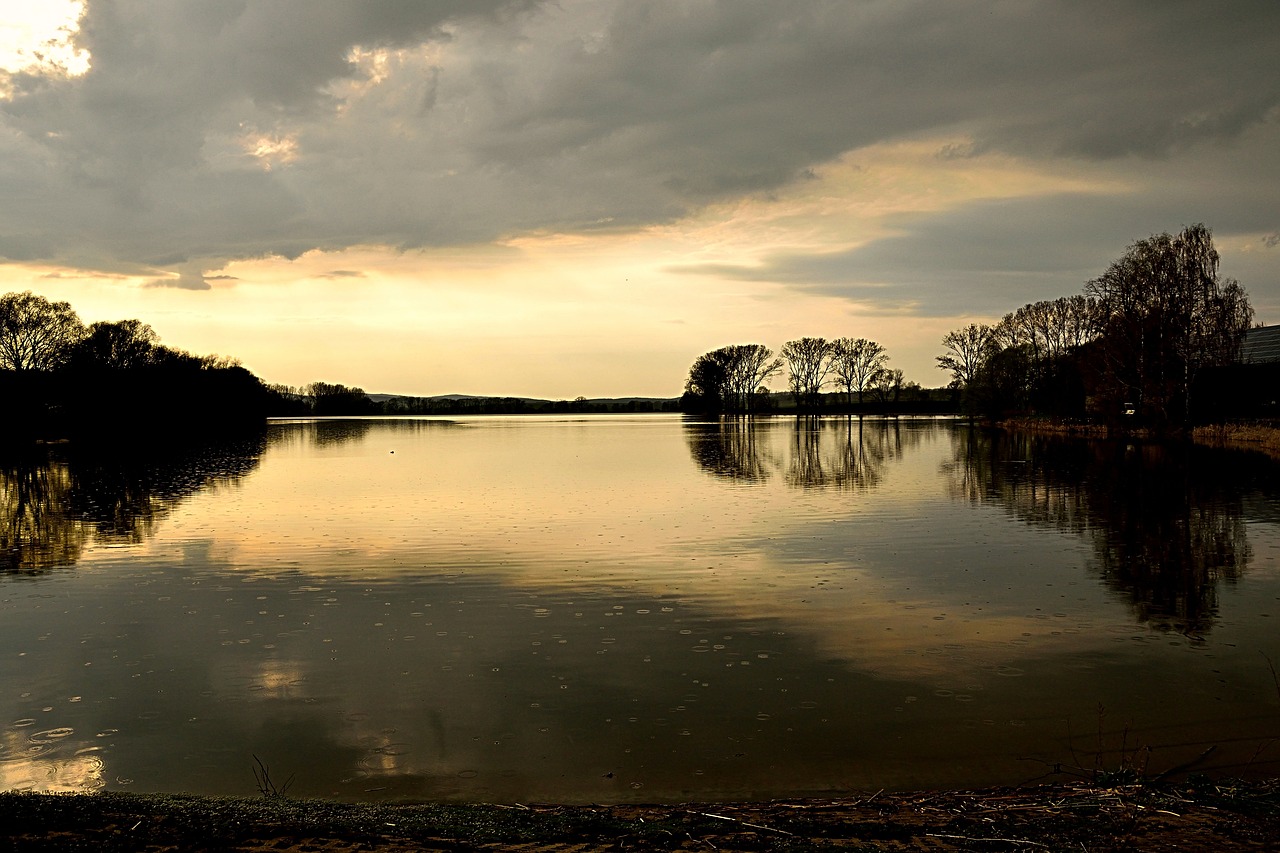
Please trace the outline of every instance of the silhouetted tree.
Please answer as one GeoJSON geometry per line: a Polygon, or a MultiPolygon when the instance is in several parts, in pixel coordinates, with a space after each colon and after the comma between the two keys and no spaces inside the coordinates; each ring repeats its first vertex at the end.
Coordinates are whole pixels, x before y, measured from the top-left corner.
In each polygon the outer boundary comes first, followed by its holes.
{"type": "Polygon", "coordinates": [[[1019,344],[1002,348],[992,347],[977,372],[965,389],[966,407],[969,412],[980,412],[985,416],[997,419],[1026,412],[1029,406],[1034,362],[1030,345],[1019,344]]]}
{"type": "Polygon", "coordinates": [[[1097,300],[1101,333],[1097,348],[1099,393],[1114,413],[1122,401],[1135,403],[1141,418],[1154,426],[1185,425],[1189,419],[1191,388],[1202,369],[1234,362],[1253,315],[1246,293],[1235,280],[1218,278],[1219,257],[1208,229],[1202,223],[1187,227],[1176,236],[1164,233],[1137,242],[1101,276],[1087,283],[1086,292],[1097,300]]]}
{"type": "Polygon", "coordinates": [[[729,376],[729,385],[733,398],[733,410],[741,412],[751,411],[754,407],[755,399],[760,392],[765,391],[765,382],[782,368],[782,359],[774,357],[772,349],[759,344],[729,346],[732,361],[729,376]]]}
{"type": "Polygon", "coordinates": [[[873,387],[877,399],[883,406],[887,407],[892,403],[897,403],[904,383],[904,374],[903,370],[884,367],[874,376],[873,387]]]}
{"type": "Polygon", "coordinates": [[[685,411],[713,414],[721,412],[726,407],[726,399],[729,395],[729,382],[731,363],[730,354],[727,347],[699,356],[691,367],[685,385],[685,395],[681,405],[685,411]]]}
{"type": "Polygon", "coordinates": [[[790,387],[798,409],[812,411],[819,408],[821,389],[831,368],[832,344],[822,338],[805,337],[785,343],[780,354],[787,363],[790,387]]]}
{"type": "Polygon", "coordinates": [[[964,394],[964,405],[971,410],[972,403],[968,390],[994,349],[991,330],[988,325],[971,324],[967,327],[949,332],[942,340],[946,353],[936,358],[939,368],[949,371],[952,375],[952,384],[964,394]]]}
{"type": "Polygon", "coordinates": [[[313,413],[318,416],[329,415],[354,415],[369,414],[373,409],[373,405],[362,388],[319,382],[314,382],[307,386],[307,392],[313,401],[313,413]]]}
{"type": "Polygon", "coordinates": [[[764,389],[765,381],[782,367],[782,360],[774,357],[771,349],[759,344],[727,346],[699,357],[691,368],[683,401],[686,411],[715,412],[719,411],[746,412],[754,408],[759,393],[764,389]]]}
{"type": "Polygon", "coordinates": [[[61,366],[69,355],[71,347],[84,335],[84,326],[68,302],[52,302],[45,298],[28,291],[23,293],[10,293],[0,296],[0,368],[16,371],[49,371],[61,366]]]}
{"type": "Polygon", "coordinates": [[[888,360],[884,349],[879,343],[862,338],[855,339],[845,337],[833,341],[832,372],[839,386],[845,390],[849,404],[852,405],[854,391],[858,393],[858,404],[862,404],[864,391],[870,387],[876,376],[888,360]]]}
{"type": "Polygon", "coordinates": [[[87,334],[73,346],[69,361],[71,367],[78,370],[91,369],[128,370],[150,365],[156,352],[157,335],[151,327],[137,320],[124,320],[116,322],[95,322],[87,329],[87,334]]]}

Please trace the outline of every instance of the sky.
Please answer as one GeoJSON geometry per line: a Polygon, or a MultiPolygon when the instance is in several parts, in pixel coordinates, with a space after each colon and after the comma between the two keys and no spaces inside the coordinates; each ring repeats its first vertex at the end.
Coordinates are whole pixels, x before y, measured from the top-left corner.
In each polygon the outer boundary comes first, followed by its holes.
{"type": "Polygon", "coordinates": [[[0,0],[0,292],[28,290],[71,303],[84,321],[142,319],[171,347],[236,357],[268,383],[341,382],[376,393],[517,395],[534,397],[677,396],[696,356],[731,343],[781,344],[802,336],[873,338],[909,380],[936,387],[950,378],[934,366],[945,332],[1040,300],[1078,293],[1135,241],[1202,221],[1212,229],[1224,276],[1240,280],[1261,322],[1280,323],[1280,4],[1272,0],[1027,0],[924,2],[913,0],[305,0],[0,0]]]}

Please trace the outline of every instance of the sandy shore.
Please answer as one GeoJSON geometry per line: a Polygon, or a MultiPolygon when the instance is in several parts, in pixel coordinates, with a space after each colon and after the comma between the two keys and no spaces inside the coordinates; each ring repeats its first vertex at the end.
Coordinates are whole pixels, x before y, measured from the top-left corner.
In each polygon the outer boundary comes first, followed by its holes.
{"type": "Polygon", "coordinates": [[[664,850],[743,851],[771,850],[948,851],[1237,851],[1280,850],[1280,779],[1266,782],[1201,782],[1159,786],[1082,784],[947,792],[871,793],[850,798],[739,803],[613,806],[412,804],[354,804],[281,798],[228,799],[187,796],[108,793],[82,795],[0,794],[0,848],[15,850],[54,851],[407,851],[503,850],[546,851],[664,850]]]}

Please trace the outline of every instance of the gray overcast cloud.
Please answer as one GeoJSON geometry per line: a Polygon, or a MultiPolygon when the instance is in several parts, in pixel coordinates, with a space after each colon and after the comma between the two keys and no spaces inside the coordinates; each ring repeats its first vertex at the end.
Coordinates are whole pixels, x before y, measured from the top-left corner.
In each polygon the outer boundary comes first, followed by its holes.
{"type": "MultiPolygon", "coordinates": [[[[77,39],[93,64],[81,77],[9,74],[10,99],[0,101],[0,254],[11,261],[44,261],[101,271],[182,270],[179,286],[202,287],[201,273],[231,260],[375,243],[408,248],[476,243],[542,230],[622,229],[673,220],[711,202],[777,189],[849,151],[885,141],[944,136],[971,139],[970,156],[994,152],[1131,176],[1140,195],[1060,195],[968,207],[904,222],[898,235],[829,257],[788,256],[751,271],[705,268],[837,293],[852,279],[875,283],[887,309],[909,304],[934,314],[1001,301],[1000,274],[1015,272],[1051,291],[1073,290],[1134,239],[1203,219],[1222,236],[1280,233],[1280,2],[789,2],[503,2],[499,0],[88,0],[77,39]]],[[[1253,293],[1268,288],[1280,308],[1275,246],[1266,261],[1248,260],[1269,282],[1242,280],[1253,293]]]]}

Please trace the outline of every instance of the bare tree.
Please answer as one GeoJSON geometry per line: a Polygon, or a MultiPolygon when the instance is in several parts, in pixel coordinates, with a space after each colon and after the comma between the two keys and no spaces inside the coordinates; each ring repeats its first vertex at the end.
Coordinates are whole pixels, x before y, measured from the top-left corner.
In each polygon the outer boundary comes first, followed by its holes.
{"type": "Polygon", "coordinates": [[[362,388],[318,381],[309,384],[305,389],[312,402],[313,413],[317,415],[351,415],[366,414],[372,410],[372,403],[362,388]]]}
{"type": "Polygon", "coordinates": [[[790,388],[799,409],[816,410],[820,403],[821,388],[832,368],[831,357],[833,344],[822,338],[805,337],[785,343],[781,351],[782,358],[787,362],[790,388]]]}
{"type": "Polygon", "coordinates": [[[45,298],[28,291],[23,293],[10,293],[0,296],[0,368],[21,371],[54,369],[63,363],[70,354],[70,348],[84,335],[84,327],[68,302],[52,302],[45,298]]]}
{"type": "Polygon", "coordinates": [[[966,388],[971,384],[993,349],[992,329],[988,325],[971,324],[967,327],[950,332],[943,338],[942,342],[947,351],[944,355],[937,357],[938,367],[952,373],[953,383],[962,388],[966,388]]]}
{"type": "Polygon", "coordinates": [[[833,342],[832,371],[839,387],[845,390],[849,403],[852,404],[854,390],[858,395],[858,403],[862,404],[864,391],[869,388],[877,373],[884,368],[888,358],[883,347],[876,342],[861,338],[847,338],[840,338],[833,342]]]}
{"type": "Polygon", "coordinates": [[[998,348],[1025,347],[1029,360],[1037,369],[1091,340],[1096,334],[1096,300],[1078,295],[1027,304],[1005,316],[991,328],[991,344],[998,348]]]}
{"type": "Polygon", "coordinates": [[[1208,229],[1202,223],[1188,227],[1175,237],[1166,232],[1135,243],[1098,278],[1087,283],[1086,293],[1097,300],[1100,328],[1101,369],[1107,397],[1135,403],[1145,418],[1157,425],[1187,421],[1190,414],[1190,390],[1201,369],[1234,361],[1253,315],[1247,296],[1237,281],[1218,277],[1219,257],[1208,229]]]}
{"type": "Polygon", "coordinates": [[[1061,350],[1068,351],[1077,348],[1094,339],[1098,333],[1098,308],[1096,299],[1083,295],[1075,295],[1061,298],[1053,302],[1057,332],[1061,337],[1061,350]]]}
{"type": "Polygon", "coordinates": [[[767,380],[782,368],[782,359],[773,357],[773,351],[764,345],[755,344],[728,346],[731,359],[730,380],[729,384],[735,401],[733,408],[738,411],[751,411],[756,394],[763,389],[767,380]]]}
{"type": "Polygon", "coordinates": [[[905,378],[903,370],[898,369],[881,368],[873,380],[872,386],[878,400],[884,405],[898,402],[905,378]]]}

